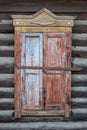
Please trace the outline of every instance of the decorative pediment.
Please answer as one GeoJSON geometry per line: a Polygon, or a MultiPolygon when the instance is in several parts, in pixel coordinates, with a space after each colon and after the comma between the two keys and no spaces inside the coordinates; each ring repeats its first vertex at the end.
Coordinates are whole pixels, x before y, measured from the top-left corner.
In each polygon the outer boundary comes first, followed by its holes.
{"type": "Polygon", "coordinates": [[[32,15],[12,15],[12,17],[14,20],[13,21],[13,25],[16,26],[73,26],[73,20],[76,18],[72,16],[58,16],[53,13],[47,9],[45,8],[44,8],[42,9],[36,13],[32,15]]]}

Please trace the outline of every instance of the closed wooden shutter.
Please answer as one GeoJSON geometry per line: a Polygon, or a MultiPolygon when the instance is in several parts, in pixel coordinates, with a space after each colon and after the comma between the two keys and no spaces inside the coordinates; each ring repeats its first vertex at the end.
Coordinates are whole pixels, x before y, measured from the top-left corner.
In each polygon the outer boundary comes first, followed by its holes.
{"type": "Polygon", "coordinates": [[[41,109],[42,109],[42,99],[43,101],[42,97],[43,93],[42,95],[42,80],[43,82],[42,70],[35,69],[31,68],[32,69],[26,69],[27,66],[28,67],[32,67],[36,66],[39,67],[43,66],[43,45],[42,34],[38,33],[24,33],[22,34],[22,38],[21,55],[21,66],[24,66],[25,68],[25,69],[21,69],[21,95],[22,105],[22,109],[30,110],[41,109]]]}
{"type": "Polygon", "coordinates": [[[17,104],[18,103],[18,107],[16,107],[17,117],[21,115],[46,115],[44,116],[53,115],[65,115],[69,114],[71,110],[70,106],[71,88],[71,71],[66,70],[63,68],[71,68],[71,34],[67,33],[21,33],[21,36],[20,34],[18,35],[17,33],[17,39],[16,44],[19,45],[19,48],[16,48],[15,53],[16,51],[15,57],[16,55],[16,64],[17,68],[18,66],[20,67],[16,69],[15,77],[17,82],[15,82],[18,87],[16,88],[15,86],[16,92],[15,96],[17,96],[18,101],[16,99],[15,103],[17,104]],[[18,115],[18,111],[19,109],[19,113],[18,115]]]}
{"type": "Polygon", "coordinates": [[[54,110],[56,109],[63,110],[65,109],[66,97],[66,92],[69,84],[69,88],[71,84],[71,82],[68,83],[68,80],[72,81],[71,80],[71,72],[66,73],[68,72],[61,70],[63,71],[55,70],[56,67],[62,68],[65,67],[70,67],[71,50],[71,45],[70,38],[65,34],[67,33],[45,33],[44,36],[44,66],[49,67],[51,67],[55,69],[53,70],[45,70],[44,77],[44,81],[45,97],[45,109],[49,110],[54,110]],[[68,45],[68,53],[67,50],[67,43],[68,45]]]}

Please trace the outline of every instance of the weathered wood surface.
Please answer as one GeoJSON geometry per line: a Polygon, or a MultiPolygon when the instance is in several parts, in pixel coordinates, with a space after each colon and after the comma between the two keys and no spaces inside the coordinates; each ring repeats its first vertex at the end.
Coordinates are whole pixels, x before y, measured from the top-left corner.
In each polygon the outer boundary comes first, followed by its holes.
{"type": "Polygon", "coordinates": [[[23,130],[21,129],[26,130],[28,129],[31,130],[33,129],[34,130],[51,130],[49,129],[54,130],[86,130],[87,128],[87,122],[62,122],[64,123],[60,122],[53,122],[55,123],[51,122],[47,123],[45,122],[41,123],[43,122],[39,122],[37,123],[22,123],[24,124],[18,123],[8,123],[8,125],[4,123],[0,123],[0,130],[3,130],[1,129],[6,130],[15,130],[13,129],[18,130],[23,130]]]}
{"type": "MultiPolygon", "coordinates": [[[[3,43],[8,43],[8,44],[14,43],[14,35],[12,34],[7,34],[9,33],[3,34],[1,32],[0,37],[0,45],[3,45],[1,44],[5,45],[3,43]]],[[[13,45],[14,44],[12,44],[12,45],[13,45]]]]}
{"type": "Polygon", "coordinates": [[[4,87],[2,86],[7,87],[13,87],[14,86],[14,82],[13,78],[15,76],[12,74],[0,74],[0,87],[4,87]]]}
{"type": "Polygon", "coordinates": [[[1,87],[0,88],[0,99],[4,98],[8,98],[6,99],[10,98],[14,98],[14,89],[10,87],[11,88],[1,87]]]}
{"type": "Polygon", "coordinates": [[[21,95],[20,90],[21,81],[20,78],[21,80],[20,70],[15,67],[16,66],[20,66],[21,65],[20,60],[21,62],[21,43],[20,36],[21,38],[20,29],[21,28],[17,27],[15,29],[15,36],[14,40],[15,38],[14,51],[14,55],[16,58],[15,57],[14,67],[15,71],[14,74],[15,72],[13,81],[14,83],[14,91],[15,105],[15,117],[20,117],[21,113],[21,109],[20,98],[21,100],[20,95],[21,95]]]}
{"type": "Polygon", "coordinates": [[[12,46],[0,46],[0,57],[13,57],[14,55],[14,47],[12,46]]]}
{"type": "Polygon", "coordinates": [[[34,2],[32,5],[32,2],[27,2],[23,3],[25,2],[21,2],[17,3],[17,1],[14,5],[14,2],[12,6],[12,3],[10,6],[10,3],[7,7],[7,5],[2,5],[0,8],[0,12],[13,12],[11,13],[16,12],[22,12],[20,13],[25,12],[36,12],[36,10],[38,10],[44,7],[42,6],[45,5],[43,6],[50,9],[48,10],[52,10],[52,12],[61,12],[61,13],[65,12],[63,13],[68,12],[85,12],[83,13],[87,12],[87,7],[86,9],[87,2],[85,3],[86,2],[79,3],[78,1],[78,4],[72,4],[74,3],[70,4],[64,3],[62,4],[56,1],[57,2],[51,2],[53,1],[50,2],[44,1],[44,4],[42,1],[42,4],[39,0],[38,2],[34,2]],[[82,10],[81,8],[83,4],[84,8],[82,10]],[[20,7],[21,5],[21,9],[20,7]],[[15,9],[16,7],[16,11],[15,9]]]}
{"type": "MultiPolygon", "coordinates": [[[[11,121],[16,122],[16,121],[20,122],[20,121],[24,122],[29,121],[35,122],[36,121],[50,121],[55,120],[53,121],[57,121],[60,119],[58,117],[52,116],[51,118],[51,115],[49,119],[49,117],[31,117],[33,118],[29,117],[24,117],[19,119],[15,119],[14,116],[14,110],[0,110],[0,122],[3,121],[10,122],[11,121]]],[[[72,111],[72,120],[76,121],[80,120],[84,120],[82,121],[87,120],[87,108],[73,108],[72,111]]]]}
{"type": "MultiPolygon", "coordinates": [[[[21,87],[22,101],[22,105],[21,109],[24,109],[21,111],[39,110],[43,108],[42,89],[42,70],[36,70],[30,69],[32,70],[27,69],[25,70],[21,70],[21,81],[22,79],[21,87]],[[25,78],[26,76],[26,80],[25,82],[25,78]]],[[[39,66],[37,67],[43,66],[43,56],[42,58],[43,54],[43,42],[42,38],[43,38],[41,33],[23,33],[22,36],[22,48],[21,53],[22,51],[21,57],[22,61],[21,59],[21,66],[39,66]]],[[[22,116],[24,113],[23,111],[22,116]]]]}
{"type": "MultiPolygon", "coordinates": [[[[66,97],[68,97],[68,99],[70,99],[71,93],[70,94],[71,84],[71,73],[61,72],[56,72],[58,71],[54,72],[56,73],[47,71],[46,72],[44,75],[44,87],[46,88],[44,88],[47,95],[46,98],[46,102],[45,100],[46,105],[45,107],[46,109],[50,109],[50,111],[53,107],[56,111],[56,109],[60,109],[61,110],[66,109],[64,110],[68,112],[72,111],[70,109],[70,103],[68,102],[67,101],[64,96],[63,97],[65,91],[66,91],[66,97]],[[64,107],[64,101],[65,103],[67,102],[67,104],[65,108],[64,107]],[[65,82],[64,81],[64,76],[66,77],[65,82]],[[63,87],[64,85],[62,84],[65,84],[65,87],[66,88],[63,87]],[[70,82],[67,81],[70,80],[70,82]],[[67,88],[66,87],[67,86],[68,86],[67,88]],[[56,105],[55,103],[56,101],[56,105]]],[[[45,33],[44,36],[44,65],[50,67],[56,67],[54,66],[63,67],[67,67],[65,66],[71,67],[70,62],[71,55],[69,54],[72,54],[67,52],[71,52],[71,46],[70,35],[59,34],[54,33],[50,34],[51,33],[45,33]],[[65,45],[65,41],[67,40],[69,41],[69,45],[67,49],[67,45],[65,45]],[[55,53],[55,54],[53,53],[54,51],[55,53]],[[69,56],[68,57],[68,58],[65,57],[69,56]],[[51,47],[50,45],[51,43],[51,47]],[[64,49],[65,47],[65,51],[64,49]]]]}
{"type": "MultiPolygon", "coordinates": [[[[14,58],[12,57],[0,57],[0,73],[6,74],[4,73],[8,74],[12,74],[14,71],[14,58]]],[[[7,55],[9,54],[7,53],[3,53],[7,55]]],[[[1,55],[1,51],[0,53],[1,55]]],[[[4,50],[4,52],[5,52],[5,51],[4,50]]],[[[12,51],[12,53],[13,53],[13,52],[12,51]]]]}
{"type": "MultiPolygon", "coordinates": [[[[16,125],[17,121],[21,122],[32,121],[55,121],[59,119],[56,116],[54,120],[53,118],[55,117],[46,117],[48,118],[42,117],[32,117],[28,117],[20,119],[21,120],[14,120],[14,107],[14,102],[10,100],[9,100],[5,102],[6,97],[8,100],[9,98],[13,100],[14,86],[13,79],[13,75],[12,76],[8,74],[13,74],[14,58],[13,57],[14,50],[11,50],[10,45],[13,49],[14,41],[13,39],[14,35],[13,28],[12,24],[11,15],[16,14],[14,15],[20,14],[29,15],[35,13],[40,7],[42,1],[38,1],[38,3],[34,0],[35,1],[31,1],[32,5],[30,3],[30,6],[34,9],[29,8],[29,5],[27,9],[26,7],[27,3],[26,5],[27,0],[22,0],[25,4],[23,3],[21,7],[21,4],[16,8],[21,12],[15,10],[17,5],[14,1],[14,8],[10,5],[9,4],[11,4],[12,0],[7,1],[5,0],[0,0],[0,2],[6,3],[6,7],[8,3],[9,9],[7,9],[3,8],[2,12],[0,12],[0,58],[0,100],[1,98],[3,99],[4,97],[4,103],[2,99],[1,103],[2,105],[0,112],[0,121],[5,121],[7,122],[14,121],[16,122],[15,125],[16,125]],[[15,12],[11,12],[12,9],[15,12]],[[34,7],[38,5],[38,9],[37,7],[34,7]],[[18,8],[22,8],[20,9],[19,10],[18,8]],[[3,112],[2,110],[3,108],[3,112]]],[[[87,79],[85,78],[84,77],[84,73],[87,74],[87,52],[85,47],[87,47],[87,8],[85,8],[83,9],[84,5],[86,6],[87,1],[78,0],[74,1],[75,0],[71,1],[64,0],[60,2],[64,4],[64,7],[66,3],[71,4],[71,5],[70,7],[68,4],[68,7],[62,8],[62,5],[58,5],[57,8],[60,6],[61,8],[57,9],[53,6],[52,5],[54,1],[52,2],[53,1],[46,1],[46,3],[48,2],[48,9],[50,9],[54,11],[56,15],[68,15],[77,16],[77,18],[75,21],[75,25],[73,28],[73,47],[75,48],[72,48],[73,52],[73,56],[74,60],[72,60],[74,66],[79,66],[83,68],[83,70],[77,74],[76,72],[73,72],[75,75],[76,80],[72,82],[72,96],[74,99],[72,103],[72,108],[73,106],[72,112],[73,110],[72,116],[72,120],[78,120],[76,121],[83,120],[81,121],[86,120],[87,122],[87,104],[86,100],[87,96],[87,79]],[[81,78],[76,78],[79,74],[81,78]],[[73,3],[75,4],[73,7],[72,4],[73,3]],[[51,2],[51,6],[50,8],[50,3],[51,2]],[[71,7],[72,6],[73,10],[71,7]]],[[[84,124],[83,122],[77,122],[78,125],[71,123],[73,122],[69,122],[67,126],[71,124],[73,124],[69,129],[78,130],[85,130],[87,129],[84,124]]],[[[9,129],[10,130],[10,126],[9,126],[6,124],[0,124],[0,129],[7,129],[5,130],[9,129]],[[4,128],[4,125],[6,125],[6,127],[4,128]]],[[[18,124],[15,128],[14,127],[13,123],[11,129],[15,129],[19,129],[19,128],[18,124]]],[[[21,127],[22,127],[23,123],[20,123],[21,127]]],[[[17,0],[18,1],[22,2],[21,1],[21,0],[17,0]]],[[[36,129],[42,129],[40,128],[42,127],[38,128],[36,129]]],[[[63,125],[64,121],[63,123],[60,125],[63,125]]],[[[28,126],[29,127],[25,129],[27,129],[30,127],[28,126]]],[[[45,3],[45,1],[42,2],[45,3]]],[[[61,128],[62,130],[64,129],[62,128],[61,128]]],[[[0,5],[1,7],[1,3],[0,5]]]]}
{"type": "MultiPolygon", "coordinates": [[[[17,16],[19,15],[12,15],[13,20],[13,24],[15,27],[15,65],[18,66],[36,66],[41,67],[39,66],[57,67],[55,66],[62,67],[71,67],[71,42],[72,28],[74,20],[77,17],[69,16],[58,16],[53,13],[47,9],[45,8],[44,8],[39,11],[33,15],[23,16],[24,15],[17,16]],[[42,33],[44,32],[51,32],[49,33],[42,33]],[[20,36],[21,34],[22,39],[21,41],[20,36]],[[40,33],[35,33],[35,32],[39,32],[40,33]],[[21,55],[21,59],[20,61],[20,57],[21,55]],[[60,32],[62,31],[63,33],[60,32]],[[52,32],[57,32],[55,33],[52,32]],[[22,46],[21,44],[22,41],[22,46]],[[44,50],[43,48],[44,45],[44,50]],[[43,54],[44,51],[44,56],[43,54]]],[[[63,115],[67,117],[69,117],[71,110],[70,102],[71,94],[71,72],[58,72],[54,73],[46,71],[44,75],[44,80],[42,78],[42,71],[40,70],[34,70],[33,72],[33,68],[30,70],[21,70],[21,71],[15,68],[15,98],[15,110],[16,116],[14,117],[21,117],[18,115],[25,115],[23,116],[30,115],[53,115],[63,115]],[[43,97],[44,93],[42,87],[44,87],[46,94],[47,94],[43,102],[43,97]],[[38,110],[41,109],[41,111],[27,111],[30,110],[38,110]],[[44,81],[44,84],[42,86],[42,81],[44,81]],[[51,110],[53,111],[47,111],[49,110],[47,109],[51,110]],[[21,76],[21,81],[20,78],[20,74],[21,76]],[[22,98],[22,102],[20,99],[22,98]],[[64,81],[65,78],[65,83],[64,81]],[[23,95],[21,96],[18,95],[23,95]]]]}

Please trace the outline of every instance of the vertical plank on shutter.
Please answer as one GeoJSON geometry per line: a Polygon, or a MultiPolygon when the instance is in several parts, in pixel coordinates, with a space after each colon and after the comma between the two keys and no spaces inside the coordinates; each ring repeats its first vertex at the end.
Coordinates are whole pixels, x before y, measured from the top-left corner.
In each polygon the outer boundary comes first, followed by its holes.
{"type": "Polygon", "coordinates": [[[14,93],[15,99],[15,118],[19,118],[21,115],[21,111],[20,96],[20,81],[21,83],[20,74],[20,69],[17,69],[16,66],[20,66],[21,62],[21,45],[20,41],[21,33],[20,35],[21,30],[20,27],[16,27],[15,30],[15,40],[14,49],[15,63],[15,75],[14,79],[15,91],[15,95],[14,93]]]}
{"type": "MultiPolygon", "coordinates": [[[[27,69],[25,70],[21,70],[21,74],[22,80],[23,83],[21,83],[22,87],[22,108],[24,109],[33,110],[38,109],[42,109],[42,103],[43,105],[42,96],[42,70],[35,70],[31,69],[27,69]]],[[[24,66],[36,66],[38,67],[43,65],[43,43],[42,34],[38,33],[23,33],[22,36],[22,51],[21,62],[22,60],[21,65],[24,66]]]]}
{"type": "MultiPolygon", "coordinates": [[[[65,90],[64,86],[65,88],[64,79],[64,72],[62,71],[46,71],[44,74],[44,85],[46,93],[45,109],[64,109],[65,95],[65,90]]],[[[54,33],[45,33],[44,36],[44,66],[51,67],[64,67],[64,63],[63,56],[65,55],[64,38],[65,35],[64,34],[54,33]]]]}

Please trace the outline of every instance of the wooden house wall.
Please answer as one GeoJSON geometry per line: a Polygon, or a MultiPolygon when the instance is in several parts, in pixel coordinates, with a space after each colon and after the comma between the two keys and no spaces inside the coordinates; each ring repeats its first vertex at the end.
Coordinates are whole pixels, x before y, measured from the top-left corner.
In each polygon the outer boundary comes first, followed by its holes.
{"type": "MultiPolygon", "coordinates": [[[[87,118],[87,1],[85,0],[75,0],[77,1],[69,0],[64,0],[60,1],[54,0],[55,1],[50,0],[46,0],[42,1],[38,0],[30,0],[32,1],[24,0],[20,0],[12,1],[8,0],[7,3],[3,0],[0,4],[0,123],[1,121],[0,129],[8,130],[13,128],[13,129],[17,130],[23,126],[23,128],[27,129],[28,128],[32,128],[32,122],[29,126],[26,122],[32,121],[57,121],[58,119],[57,117],[53,118],[53,117],[48,118],[42,117],[36,117],[28,118],[30,117],[25,117],[21,119],[14,119],[14,68],[14,29],[12,23],[11,15],[16,14],[32,14],[34,13],[43,7],[45,7],[54,12],[55,14],[60,15],[70,15],[77,16],[76,20],[75,21],[75,25],[73,28],[73,34],[72,39],[73,37],[72,46],[72,65],[81,67],[83,69],[79,72],[73,72],[72,75],[72,96],[71,100],[72,108],[72,117],[70,121],[68,122],[59,123],[58,128],[62,125],[62,130],[64,129],[65,130],[65,128],[70,129],[70,127],[75,130],[78,129],[78,130],[87,129],[87,118]],[[4,124],[3,122],[8,122],[8,125],[4,124]],[[13,123],[17,123],[17,126],[13,123]],[[26,125],[22,123],[23,122],[27,124],[26,125]],[[74,121],[79,121],[75,123],[74,122],[74,121]],[[67,123],[69,127],[67,128],[67,123]],[[83,122],[80,121],[85,121],[83,122]]],[[[37,122],[36,124],[36,128],[40,129],[44,125],[40,123],[39,122],[38,127],[37,126],[37,122]]],[[[50,128],[50,124],[46,124],[46,128],[50,128]]],[[[55,123],[52,124],[55,126],[55,123]]]]}

